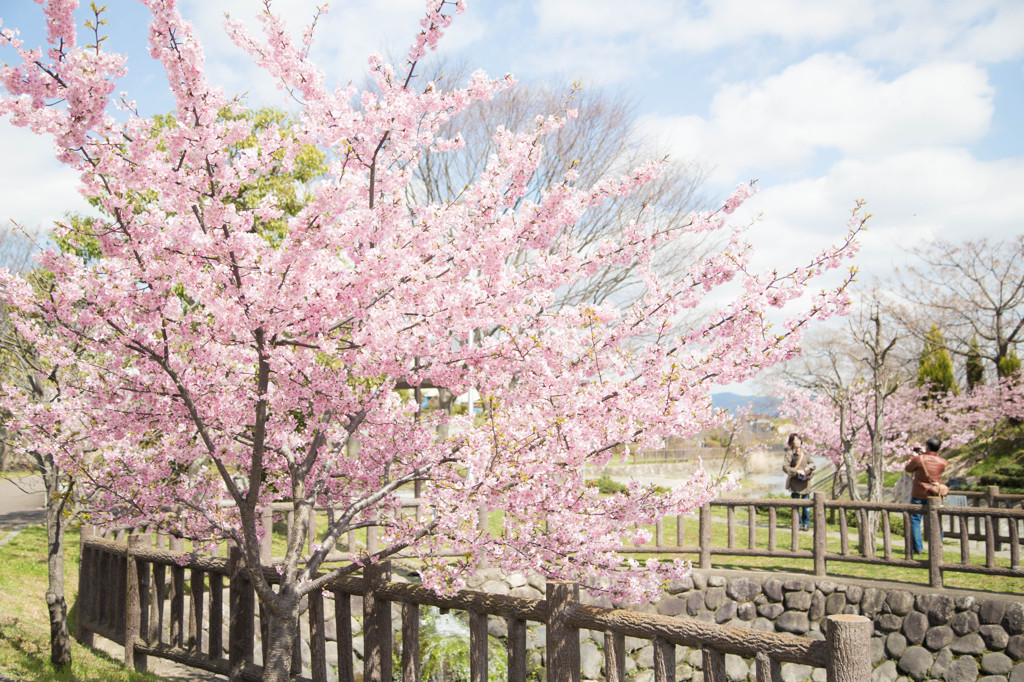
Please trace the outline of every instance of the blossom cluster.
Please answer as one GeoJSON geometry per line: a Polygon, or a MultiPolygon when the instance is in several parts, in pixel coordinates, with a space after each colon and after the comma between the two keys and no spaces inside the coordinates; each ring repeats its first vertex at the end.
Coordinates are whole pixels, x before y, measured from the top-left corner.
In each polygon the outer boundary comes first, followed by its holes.
{"type": "Polygon", "coordinates": [[[331,507],[334,518],[310,556],[303,556],[301,533],[291,537],[280,589],[306,592],[323,587],[315,572],[346,530],[377,525],[383,549],[372,561],[402,550],[425,560],[424,582],[437,590],[452,590],[475,560],[603,586],[618,598],[641,599],[687,569],[681,562],[630,563],[615,549],[645,537],[634,527],[694,509],[715,495],[720,483],[704,473],[666,494],[634,486],[627,493],[603,498],[584,484],[584,465],[604,465],[634,445],[653,446],[669,435],[691,435],[718,418],[709,409],[708,392],[794,355],[805,324],[843,310],[846,282],[813,298],[788,322],[772,325],[772,312],[802,295],[809,281],[853,256],[860,217],[841,242],[792,273],[748,273],[750,246],[738,231],[725,247],[674,275],[659,274],[649,263],[653,250],[694,232],[726,229],[722,219],[752,192],[742,186],[716,211],[660,231],[638,222],[613,228],[599,249],[580,249],[568,229],[594,206],[635,191],[660,172],[655,162],[587,187],[575,187],[570,176],[531,202],[524,189],[543,155],[545,136],[569,123],[575,112],[557,112],[524,130],[496,130],[496,151],[477,179],[454,200],[415,204],[407,198],[412,168],[427,150],[457,154],[459,143],[439,137],[442,124],[515,81],[475,74],[466,87],[449,91],[417,86],[415,63],[434,46],[462,4],[431,0],[406,64],[398,68],[372,56],[373,91],[334,87],[310,59],[311,30],[294,41],[282,19],[266,11],[258,34],[230,22],[227,33],[303,107],[289,133],[255,126],[242,100],[231,98],[205,80],[203,48],[172,0],[150,0],[149,54],[162,65],[175,102],[170,126],[128,110],[125,121],[106,113],[124,58],[77,45],[71,0],[45,3],[50,48],[28,51],[6,30],[0,42],[18,48],[22,63],[0,69],[0,115],[53,139],[61,160],[81,173],[81,191],[103,211],[95,221],[57,228],[58,243],[94,243],[95,253],[53,248],[39,261],[54,277],[44,296],[13,274],[0,277],[0,291],[20,332],[60,380],[60,392],[44,404],[29,405],[15,390],[4,390],[3,406],[89,490],[102,519],[158,525],[199,541],[231,536],[241,545],[259,590],[259,513],[276,500],[291,501],[303,529],[312,504],[331,507]],[[328,161],[302,209],[289,216],[272,195],[250,209],[236,198],[270,167],[288,172],[308,144],[326,151],[328,161]],[[559,292],[610,264],[637,269],[647,290],[633,305],[553,305],[559,292]],[[432,387],[479,396],[480,414],[423,413],[399,389],[432,387]],[[678,322],[726,282],[739,283],[738,293],[686,328],[678,322]],[[420,517],[402,514],[400,488],[423,481],[420,517]],[[475,523],[480,507],[502,513],[502,533],[483,532],[475,523]],[[283,235],[272,240],[261,229],[270,220],[287,222],[283,235]],[[257,144],[238,151],[240,141],[255,136],[257,144]]]}

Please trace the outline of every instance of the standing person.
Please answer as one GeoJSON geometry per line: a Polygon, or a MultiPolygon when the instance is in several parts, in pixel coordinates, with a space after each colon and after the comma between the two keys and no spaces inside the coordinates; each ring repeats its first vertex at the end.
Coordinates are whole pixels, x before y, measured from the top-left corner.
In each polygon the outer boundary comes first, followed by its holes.
{"type": "MultiPolygon", "coordinates": [[[[787,474],[786,489],[791,492],[791,497],[795,499],[805,499],[809,497],[810,479],[815,467],[807,454],[802,451],[802,438],[798,433],[793,433],[788,437],[787,444],[789,451],[786,455],[783,465],[783,470],[787,474]]],[[[810,514],[810,508],[805,506],[800,509],[800,530],[809,530],[810,514]]]]}
{"type": "MultiPolygon", "coordinates": [[[[923,506],[929,496],[941,496],[945,487],[942,483],[942,475],[946,466],[946,460],[937,454],[941,446],[941,440],[933,436],[926,441],[926,452],[921,452],[919,448],[915,448],[915,453],[905,465],[905,471],[913,475],[913,482],[911,503],[916,505],[923,506]]],[[[922,512],[911,513],[911,529],[913,549],[914,553],[923,553],[923,542],[921,528],[922,512]]]]}

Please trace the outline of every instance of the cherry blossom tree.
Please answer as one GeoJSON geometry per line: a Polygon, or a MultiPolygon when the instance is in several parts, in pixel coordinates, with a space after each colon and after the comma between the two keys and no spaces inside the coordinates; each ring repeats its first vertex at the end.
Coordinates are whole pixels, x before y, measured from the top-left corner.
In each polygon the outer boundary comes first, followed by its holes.
{"type": "Polygon", "coordinates": [[[463,5],[430,0],[418,35],[400,69],[371,56],[372,92],[331,86],[309,59],[312,27],[296,39],[267,6],[258,35],[229,20],[226,31],[302,108],[286,136],[241,114],[246,107],[205,80],[202,49],[172,0],[150,0],[149,53],[163,65],[176,105],[172,125],[144,117],[131,102],[110,100],[126,59],[104,50],[98,37],[80,46],[72,0],[52,0],[44,5],[49,46],[32,50],[4,27],[0,43],[17,50],[21,62],[1,69],[0,115],[53,140],[60,160],[80,172],[81,191],[103,211],[97,219],[58,227],[56,239],[95,240],[99,253],[86,259],[72,249],[46,251],[39,259],[55,280],[44,296],[15,274],[0,277],[0,289],[18,333],[37,350],[40,366],[61,378],[60,391],[44,406],[5,386],[2,399],[15,427],[50,435],[35,444],[93,492],[98,520],[155,525],[202,544],[230,537],[242,550],[246,571],[267,610],[269,632],[264,680],[286,679],[302,597],[338,576],[401,553],[421,560],[423,584],[439,591],[457,590],[478,558],[506,570],[536,570],[551,578],[576,580],[621,599],[642,599],[688,569],[682,562],[625,560],[615,549],[647,535],[632,528],[671,513],[686,513],[714,496],[721,483],[703,472],[668,493],[634,487],[606,498],[583,485],[583,464],[605,464],[632,444],[656,447],[665,436],[693,434],[714,422],[708,391],[794,356],[806,325],[845,309],[847,278],[799,303],[811,280],[848,261],[864,216],[855,210],[846,237],[790,272],[749,272],[750,249],[741,230],[729,232],[724,220],[753,190],[742,185],[718,209],[655,228],[642,213],[587,248],[579,249],[570,227],[596,206],[633,192],[659,175],[657,162],[582,185],[570,168],[534,200],[521,200],[550,134],[570,123],[571,109],[538,118],[521,131],[495,130],[495,152],[477,178],[453,201],[416,203],[405,192],[423,151],[458,153],[459,138],[438,135],[446,120],[514,83],[475,72],[464,88],[444,92],[415,78],[416,66],[463,5]],[[308,145],[325,151],[327,167],[297,211],[286,212],[272,187],[253,205],[238,201],[241,189],[273,167],[287,173],[308,145]],[[616,263],[631,266],[645,284],[645,294],[626,308],[588,302],[552,307],[558,292],[616,263]],[[291,504],[296,518],[275,586],[267,582],[259,552],[262,511],[281,499],[291,504]],[[726,230],[726,246],[671,277],[651,268],[652,254],[682,238],[726,230]],[[478,394],[483,415],[423,414],[395,388],[429,385],[478,394]],[[324,563],[344,533],[370,526],[380,529],[380,551],[339,565],[324,563]],[[682,332],[675,323],[730,281],[732,293],[682,332]],[[401,513],[400,487],[423,480],[420,517],[401,513]],[[333,510],[311,553],[304,551],[314,505],[333,510]],[[503,532],[493,536],[475,523],[480,506],[503,513],[503,532]],[[773,312],[785,305],[789,319],[772,324],[773,312]],[[464,343],[473,330],[488,330],[479,343],[464,343]],[[259,226],[284,221],[272,238],[259,226]]]}

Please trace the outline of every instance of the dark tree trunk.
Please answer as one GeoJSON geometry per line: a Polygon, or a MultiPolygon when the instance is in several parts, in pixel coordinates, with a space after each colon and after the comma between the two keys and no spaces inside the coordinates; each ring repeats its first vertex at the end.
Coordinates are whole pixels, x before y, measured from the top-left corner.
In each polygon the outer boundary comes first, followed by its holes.
{"type": "Polygon", "coordinates": [[[298,607],[297,602],[285,615],[279,616],[270,609],[265,609],[268,620],[267,629],[267,641],[264,645],[265,660],[263,676],[263,682],[285,682],[289,679],[292,663],[292,651],[298,637],[298,607]]]}

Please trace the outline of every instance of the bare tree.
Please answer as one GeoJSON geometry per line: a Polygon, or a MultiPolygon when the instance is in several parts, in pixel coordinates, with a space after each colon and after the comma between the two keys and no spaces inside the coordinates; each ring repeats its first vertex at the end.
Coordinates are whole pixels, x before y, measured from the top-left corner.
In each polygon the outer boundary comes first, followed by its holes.
{"type": "MultiPolygon", "coordinates": [[[[846,329],[819,336],[804,343],[804,356],[786,367],[783,375],[785,382],[825,395],[835,408],[838,416],[841,438],[840,449],[852,500],[862,499],[857,483],[857,458],[864,460],[868,484],[867,499],[874,502],[883,502],[886,425],[885,421],[885,405],[901,385],[916,375],[910,370],[914,357],[901,342],[907,334],[881,302],[878,292],[872,292],[848,320],[846,329]],[[866,432],[869,438],[870,452],[857,452],[858,435],[866,432]]],[[[861,547],[869,556],[874,554],[879,518],[878,511],[866,513],[858,527],[861,547]]]]}
{"type": "MultiPolygon", "coordinates": [[[[519,202],[538,200],[546,188],[561,185],[567,171],[579,173],[574,183],[584,187],[654,156],[651,145],[638,134],[633,104],[619,94],[597,89],[569,93],[535,84],[526,84],[502,93],[489,102],[480,102],[448,124],[449,135],[459,130],[466,147],[461,154],[425,154],[414,173],[415,179],[410,191],[414,200],[444,201],[459,196],[471,178],[479,177],[495,147],[492,137],[497,126],[515,130],[531,126],[536,116],[544,116],[565,108],[568,96],[579,114],[577,119],[546,139],[543,160],[519,202]]],[[[692,210],[703,208],[699,190],[707,172],[698,163],[668,160],[660,177],[647,186],[643,194],[608,201],[590,210],[572,229],[581,250],[593,249],[606,236],[614,234],[633,221],[644,221],[660,229],[667,227],[686,228],[692,210]]],[[[625,305],[643,294],[643,285],[631,267],[606,267],[588,279],[562,291],[556,305],[611,302],[625,305]]],[[[711,246],[697,235],[682,249],[666,249],[655,254],[655,266],[659,271],[682,270],[697,261],[711,246]]],[[[467,68],[443,63],[434,68],[432,80],[440,87],[465,82],[467,68]]]]}
{"type": "Polygon", "coordinates": [[[958,244],[939,240],[912,250],[921,262],[897,274],[898,290],[905,303],[900,312],[900,320],[918,338],[924,339],[934,322],[944,332],[949,351],[966,359],[971,350],[972,338],[980,339],[978,349],[981,357],[990,361],[998,374],[1003,376],[1006,358],[1012,355],[1015,345],[1024,338],[1024,234],[1002,241],[979,239],[958,244]]]}

